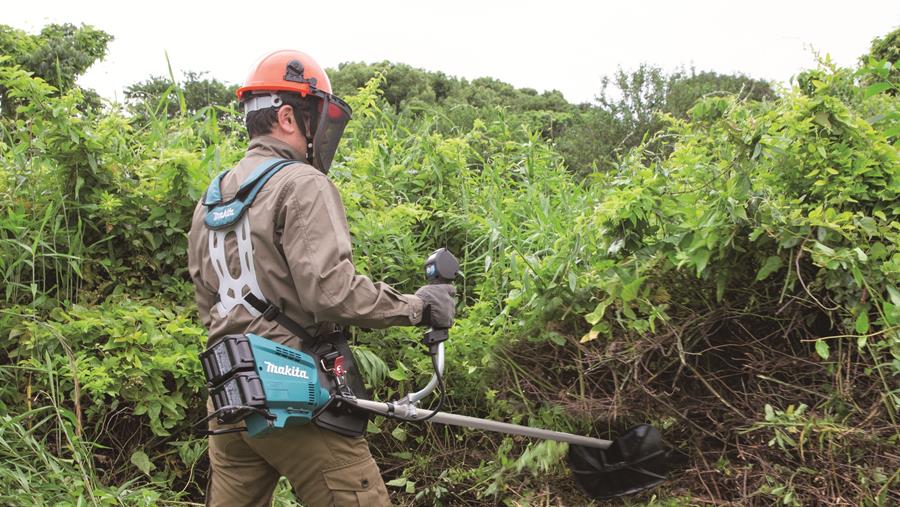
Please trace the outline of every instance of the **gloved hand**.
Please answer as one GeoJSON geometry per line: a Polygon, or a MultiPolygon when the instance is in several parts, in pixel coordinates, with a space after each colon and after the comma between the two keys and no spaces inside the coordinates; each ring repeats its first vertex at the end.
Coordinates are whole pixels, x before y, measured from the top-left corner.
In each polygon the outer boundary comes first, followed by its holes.
{"type": "Polygon", "coordinates": [[[423,313],[423,318],[419,325],[430,326],[436,328],[448,328],[452,326],[455,314],[455,302],[454,298],[456,294],[455,287],[451,284],[430,284],[422,287],[415,292],[415,296],[419,297],[424,302],[423,313]]]}

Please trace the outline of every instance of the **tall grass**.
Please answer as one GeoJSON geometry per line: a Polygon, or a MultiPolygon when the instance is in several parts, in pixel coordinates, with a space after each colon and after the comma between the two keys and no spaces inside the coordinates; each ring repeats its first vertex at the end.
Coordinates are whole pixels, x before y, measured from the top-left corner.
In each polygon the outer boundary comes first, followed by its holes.
{"type": "Polygon", "coordinates": [[[4,367],[0,372],[5,383],[14,379],[8,377],[14,374],[30,379],[40,377],[49,390],[29,391],[29,402],[39,406],[24,411],[0,414],[0,459],[4,463],[0,468],[0,501],[5,505],[138,505],[183,504],[171,501],[176,497],[167,491],[163,499],[162,489],[157,486],[139,485],[136,478],[116,485],[105,484],[94,455],[96,445],[78,435],[78,417],[67,405],[53,361],[47,356],[42,366],[33,367],[4,367]]]}

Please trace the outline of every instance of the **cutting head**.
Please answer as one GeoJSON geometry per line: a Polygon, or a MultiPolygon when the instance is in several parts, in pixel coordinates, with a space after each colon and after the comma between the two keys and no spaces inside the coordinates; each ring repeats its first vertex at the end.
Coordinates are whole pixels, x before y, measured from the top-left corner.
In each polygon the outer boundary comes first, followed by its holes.
{"type": "Polygon", "coordinates": [[[575,480],[588,495],[598,499],[629,495],[653,488],[666,480],[669,467],[668,453],[663,446],[660,432],[649,425],[643,424],[632,428],[617,438],[609,448],[603,449],[573,445],[569,446],[569,461],[575,480]]]}

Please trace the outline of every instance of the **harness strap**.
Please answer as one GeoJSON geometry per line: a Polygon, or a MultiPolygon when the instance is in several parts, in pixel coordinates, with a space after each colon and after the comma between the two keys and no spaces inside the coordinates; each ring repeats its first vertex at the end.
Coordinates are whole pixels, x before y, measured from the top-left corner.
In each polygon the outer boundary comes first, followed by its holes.
{"type": "Polygon", "coordinates": [[[228,171],[223,172],[212,181],[203,199],[203,205],[208,207],[204,222],[209,230],[208,237],[210,259],[219,281],[218,298],[215,307],[222,316],[229,314],[237,306],[243,306],[253,317],[257,317],[263,312],[247,302],[245,293],[251,294],[260,301],[267,300],[260,289],[256,274],[252,242],[251,225],[247,211],[252,205],[256,197],[268,180],[281,170],[296,161],[286,159],[276,158],[262,161],[240,185],[234,196],[225,202],[222,194],[221,183],[224,176],[228,171]],[[240,269],[238,276],[233,276],[230,270],[225,248],[226,238],[232,234],[237,244],[240,269]]]}
{"type": "Polygon", "coordinates": [[[260,164],[246,179],[240,186],[234,196],[226,202],[222,196],[221,184],[223,177],[230,171],[225,171],[212,180],[203,199],[203,205],[207,207],[207,212],[203,222],[210,230],[221,230],[231,228],[242,219],[247,209],[251,207],[257,195],[270,178],[284,168],[297,161],[286,159],[269,159],[260,164]]]}
{"type": "Polygon", "coordinates": [[[275,321],[296,336],[300,337],[306,346],[313,346],[316,340],[304,327],[286,315],[275,305],[259,298],[251,292],[243,296],[244,300],[260,313],[267,321],[275,321]]]}

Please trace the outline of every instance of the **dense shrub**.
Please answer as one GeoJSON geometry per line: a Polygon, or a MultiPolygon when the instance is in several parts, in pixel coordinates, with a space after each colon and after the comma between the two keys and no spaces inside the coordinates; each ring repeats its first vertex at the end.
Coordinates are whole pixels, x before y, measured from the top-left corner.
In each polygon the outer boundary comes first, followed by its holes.
{"type": "MultiPolygon", "coordinates": [[[[614,158],[605,172],[575,174],[532,116],[491,108],[414,110],[384,107],[385,77],[374,75],[348,98],[356,114],[331,173],[346,203],[358,269],[410,292],[421,283],[421,262],[435,247],[448,246],[462,259],[461,316],[448,343],[449,410],[602,436],[644,420],[662,427],[684,465],[657,495],[687,504],[718,501],[879,504],[896,503],[900,351],[900,174],[897,163],[896,98],[890,63],[873,62],[856,71],[823,66],[801,75],[795,88],[765,102],[733,94],[711,94],[678,114],[652,116],[659,134],[614,158]]],[[[45,503],[150,504],[202,496],[205,440],[190,434],[191,422],[203,415],[203,390],[195,357],[204,340],[185,271],[185,233],[194,204],[210,178],[239,159],[244,143],[230,113],[171,107],[164,89],[163,111],[130,116],[113,104],[103,113],[84,112],[80,90],[60,91],[7,60],[0,61],[0,84],[15,107],[0,118],[0,269],[5,287],[0,318],[0,480],[0,499],[13,504],[36,498],[45,503]]],[[[437,427],[402,426],[377,417],[369,427],[373,447],[399,504],[471,504],[584,503],[563,469],[564,446],[437,427]]],[[[369,383],[381,399],[403,392],[427,379],[430,361],[417,346],[418,329],[356,332],[356,345],[369,383]]],[[[483,87],[503,100],[556,102],[554,97],[516,94],[492,80],[483,87]]],[[[450,100],[455,84],[437,77],[420,88],[450,100]]]]}

